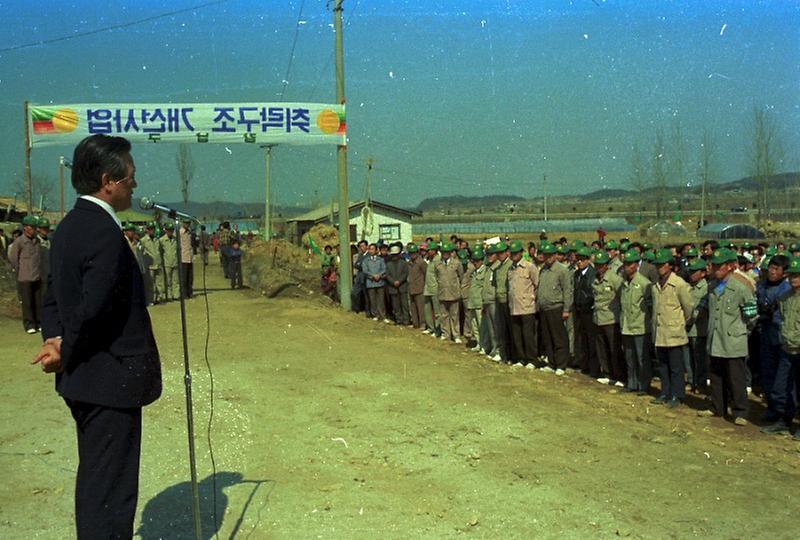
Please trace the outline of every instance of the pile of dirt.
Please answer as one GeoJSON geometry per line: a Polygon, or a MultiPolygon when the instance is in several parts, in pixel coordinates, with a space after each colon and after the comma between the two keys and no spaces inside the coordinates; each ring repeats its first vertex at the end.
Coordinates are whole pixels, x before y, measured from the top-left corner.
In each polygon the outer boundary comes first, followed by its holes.
{"type": "Polygon", "coordinates": [[[338,230],[330,225],[322,224],[318,224],[311,228],[307,233],[303,235],[302,240],[304,246],[310,249],[311,247],[311,238],[321,251],[326,245],[331,245],[334,251],[339,244],[338,230]]]}
{"type": "Polygon", "coordinates": [[[7,261],[0,259],[0,315],[14,318],[21,319],[21,308],[18,300],[17,291],[16,277],[10,265],[7,261]]]}
{"type": "Polygon", "coordinates": [[[790,239],[800,238],[800,224],[796,223],[777,222],[767,221],[762,229],[762,230],[767,238],[773,238],[789,240],[790,239]]]}
{"type": "Polygon", "coordinates": [[[299,288],[308,291],[319,291],[319,263],[316,256],[309,256],[308,251],[282,239],[273,239],[267,242],[256,240],[250,243],[243,259],[243,275],[250,287],[268,297],[274,297],[285,291],[299,288]]]}

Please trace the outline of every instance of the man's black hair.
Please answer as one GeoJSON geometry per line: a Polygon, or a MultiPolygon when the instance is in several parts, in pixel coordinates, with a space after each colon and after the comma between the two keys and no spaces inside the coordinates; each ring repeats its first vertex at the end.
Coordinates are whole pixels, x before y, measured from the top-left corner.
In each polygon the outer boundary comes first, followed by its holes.
{"type": "Polygon", "coordinates": [[[82,140],[76,147],[73,155],[71,181],[74,188],[79,195],[90,195],[98,192],[101,188],[103,174],[108,174],[112,179],[121,180],[127,176],[127,169],[130,162],[131,143],[123,137],[108,136],[99,134],[90,136],[82,140]]]}
{"type": "Polygon", "coordinates": [[[356,244],[359,246],[363,244],[366,245],[368,245],[368,243],[367,241],[362,239],[356,244]]]}
{"type": "Polygon", "coordinates": [[[772,257],[769,262],[769,266],[777,266],[781,267],[785,271],[788,267],[790,262],[788,257],[781,254],[779,254],[772,257]]]}
{"type": "Polygon", "coordinates": [[[702,247],[704,248],[707,246],[711,246],[712,251],[717,249],[719,248],[719,244],[720,243],[715,240],[707,240],[703,242],[702,247]]]}

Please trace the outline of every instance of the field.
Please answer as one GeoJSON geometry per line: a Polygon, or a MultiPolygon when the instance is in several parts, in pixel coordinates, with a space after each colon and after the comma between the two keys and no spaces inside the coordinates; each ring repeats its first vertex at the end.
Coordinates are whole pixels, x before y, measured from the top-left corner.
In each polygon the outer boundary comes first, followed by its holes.
{"type": "MultiPolygon", "coordinates": [[[[336,309],[314,294],[288,291],[270,300],[246,291],[231,291],[212,265],[208,294],[187,302],[204,538],[218,532],[220,538],[453,538],[467,535],[479,538],[796,538],[796,487],[800,481],[800,444],[788,438],[763,436],[754,425],[739,429],[724,420],[697,418],[693,409],[704,406],[698,399],[672,412],[650,404],[649,398],[624,396],[572,372],[564,377],[500,366],[454,345],[336,309]],[[215,490],[206,431],[210,410],[210,380],[204,359],[207,297],[211,324],[208,357],[214,376],[214,420],[210,431],[217,471],[215,490]],[[217,526],[213,517],[213,495],[217,501],[217,526]]],[[[19,320],[0,318],[0,344],[6,361],[0,393],[0,463],[5,477],[0,490],[0,537],[8,539],[60,539],[72,537],[72,494],[76,463],[75,430],[66,408],[53,391],[51,377],[28,365],[40,339],[23,334],[19,320]]],[[[178,304],[155,306],[151,311],[164,366],[164,397],[145,410],[137,538],[192,538],[186,441],[183,375],[178,304]]],[[[763,409],[753,402],[753,421],[763,409]]]]}

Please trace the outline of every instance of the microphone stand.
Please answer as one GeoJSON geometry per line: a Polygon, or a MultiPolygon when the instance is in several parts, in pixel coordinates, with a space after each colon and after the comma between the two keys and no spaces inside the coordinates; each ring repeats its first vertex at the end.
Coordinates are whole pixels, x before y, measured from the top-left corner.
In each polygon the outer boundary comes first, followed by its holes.
{"type": "Polygon", "coordinates": [[[179,264],[179,275],[180,309],[183,347],[185,391],[187,418],[187,427],[189,447],[189,455],[191,478],[192,508],[195,536],[196,540],[202,540],[199,498],[199,493],[197,479],[196,458],[194,434],[193,407],[188,345],[185,303],[185,292],[186,288],[185,277],[181,260],[181,239],[180,218],[175,210],[171,210],[168,217],[174,221],[174,225],[177,232],[176,236],[177,256],[179,264]]]}

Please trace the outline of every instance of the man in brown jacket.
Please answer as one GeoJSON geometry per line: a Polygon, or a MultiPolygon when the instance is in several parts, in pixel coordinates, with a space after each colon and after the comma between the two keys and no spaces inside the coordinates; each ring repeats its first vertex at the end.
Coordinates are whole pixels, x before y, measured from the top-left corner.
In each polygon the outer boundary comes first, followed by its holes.
{"type": "Polygon", "coordinates": [[[441,250],[441,260],[436,263],[434,268],[437,284],[439,302],[441,306],[441,316],[442,340],[454,340],[456,344],[461,342],[458,331],[459,317],[459,305],[461,301],[461,280],[463,276],[463,267],[455,254],[455,249],[453,244],[449,242],[443,242],[441,250]]]}
{"type": "Polygon", "coordinates": [[[509,251],[512,263],[508,271],[508,304],[511,322],[510,326],[513,358],[519,363],[533,363],[537,360],[538,352],[535,321],[537,289],[539,282],[539,269],[532,263],[523,259],[523,247],[522,242],[515,240],[510,243],[509,251]]]}
{"type": "Polygon", "coordinates": [[[683,349],[689,342],[685,325],[692,317],[693,305],[689,285],[673,272],[673,256],[669,249],[659,249],[656,253],[653,262],[659,272],[659,281],[652,286],[654,341],[659,367],[661,386],[661,394],[651,402],[655,404],[665,404],[671,408],[679,406],[685,397],[685,389],[683,349]]]}
{"type": "Polygon", "coordinates": [[[419,329],[424,326],[424,307],[425,303],[424,294],[425,278],[427,267],[427,263],[420,254],[418,246],[413,243],[409,243],[407,247],[407,251],[410,257],[409,263],[408,286],[408,291],[410,298],[410,310],[411,320],[414,328],[419,329]]]}
{"type": "Polygon", "coordinates": [[[9,251],[9,261],[16,275],[22,302],[23,324],[26,333],[33,334],[40,330],[40,316],[42,304],[42,268],[40,239],[36,233],[37,218],[32,215],[26,215],[22,220],[23,232],[12,244],[9,251]]]}

